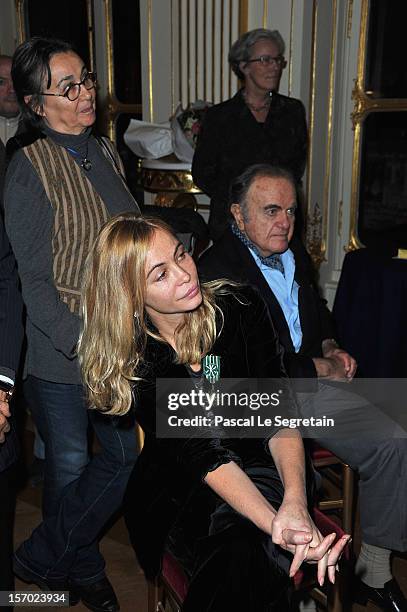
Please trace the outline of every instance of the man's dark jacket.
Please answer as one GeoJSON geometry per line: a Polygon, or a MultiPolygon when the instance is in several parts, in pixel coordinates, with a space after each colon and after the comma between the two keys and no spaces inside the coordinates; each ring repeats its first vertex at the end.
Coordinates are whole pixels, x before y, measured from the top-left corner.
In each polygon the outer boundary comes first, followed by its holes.
{"type": "Polygon", "coordinates": [[[4,185],[5,176],[6,168],[6,148],[1,139],[0,140],[0,203],[2,207],[2,201],[4,185]]]}
{"type": "MultiPolygon", "coordinates": [[[[22,314],[22,300],[19,290],[16,263],[6,234],[1,216],[0,217],[0,373],[14,379],[18,366],[23,335],[22,314]]],[[[13,424],[11,431],[6,434],[4,443],[0,443],[0,472],[7,468],[16,460],[18,451],[17,436],[13,424]]]]}
{"type": "Polygon", "coordinates": [[[296,268],[295,273],[295,279],[299,286],[299,308],[301,325],[303,336],[300,351],[296,354],[291,338],[288,326],[282,310],[277,300],[247,247],[228,229],[218,241],[202,255],[198,263],[198,267],[202,280],[212,280],[220,278],[226,278],[255,286],[259,290],[266,302],[272,319],[285,353],[284,360],[289,377],[302,378],[316,377],[316,372],[312,357],[322,357],[321,346],[323,339],[336,337],[331,315],[324,300],[320,298],[314,279],[314,271],[308,254],[299,240],[294,237],[289,245],[294,255],[296,268]]]}

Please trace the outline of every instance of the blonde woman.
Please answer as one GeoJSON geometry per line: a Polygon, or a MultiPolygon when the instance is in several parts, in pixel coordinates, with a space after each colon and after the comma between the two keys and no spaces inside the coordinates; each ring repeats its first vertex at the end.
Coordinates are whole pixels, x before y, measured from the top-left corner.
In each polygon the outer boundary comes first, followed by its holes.
{"type": "Polygon", "coordinates": [[[183,609],[187,612],[217,612],[241,608],[248,612],[282,611],[287,609],[288,575],[293,575],[304,560],[317,563],[319,580],[323,582],[325,574],[334,582],[335,565],[348,538],[334,544],[335,534],[322,538],[307,512],[303,445],[301,438],[282,429],[268,439],[218,439],[214,436],[171,439],[157,438],[155,422],[156,378],[201,378],[202,360],[208,354],[220,357],[222,378],[284,377],[278,342],[264,304],[252,290],[218,281],[201,286],[194,262],[168,227],[160,221],[123,214],[109,221],[101,231],[89,259],[85,276],[82,307],[84,326],[79,346],[79,356],[91,406],[103,412],[108,405],[110,414],[123,415],[132,410],[145,433],[145,444],[131,477],[125,500],[126,519],[133,545],[147,577],[158,574],[162,552],[167,548],[179,559],[190,578],[190,586],[183,609]]]}

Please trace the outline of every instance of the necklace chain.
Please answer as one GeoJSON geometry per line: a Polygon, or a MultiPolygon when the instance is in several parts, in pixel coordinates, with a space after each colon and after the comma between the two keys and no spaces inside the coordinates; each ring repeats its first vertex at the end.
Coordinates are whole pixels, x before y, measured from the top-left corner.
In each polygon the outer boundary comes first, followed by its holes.
{"type": "Polygon", "coordinates": [[[87,139],[86,144],[86,149],[84,157],[83,155],[78,151],[70,147],[66,147],[67,150],[75,156],[77,157],[81,157],[80,165],[83,170],[87,171],[87,172],[91,170],[92,166],[92,162],[88,158],[88,146],[89,142],[87,139]]]}
{"type": "Polygon", "coordinates": [[[243,96],[245,103],[249,108],[255,112],[259,112],[266,109],[270,107],[271,102],[272,98],[272,92],[269,92],[264,102],[261,106],[256,106],[248,101],[246,92],[244,89],[243,94],[243,96]]]}

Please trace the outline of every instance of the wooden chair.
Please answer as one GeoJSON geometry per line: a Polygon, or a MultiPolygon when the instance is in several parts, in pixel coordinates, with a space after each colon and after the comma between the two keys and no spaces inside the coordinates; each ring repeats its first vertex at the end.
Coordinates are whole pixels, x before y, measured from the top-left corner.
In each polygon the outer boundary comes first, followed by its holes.
{"type": "Polygon", "coordinates": [[[314,466],[317,470],[321,470],[321,474],[341,490],[340,496],[332,499],[324,499],[318,502],[318,508],[323,511],[338,510],[341,512],[341,522],[344,532],[352,535],[354,524],[354,506],[355,498],[354,494],[355,482],[354,473],[351,467],[336,456],[330,451],[313,442],[313,446],[311,450],[311,455],[314,466]],[[339,474],[333,467],[339,465],[341,469],[339,474]]]}
{"type": "MultiPolygon", "coordinates": [[[[148,584],[148,612],[181,612],[181,608],[188,589],[188,580],[180,565],[170,553],[166,552],[163,557],[162,570],[157,580],[148,584]]],[[[319,587],[316,582],[316,566],[309,566],[298,571],[293,580],[295,591],[307,590],[312,597],[326,608],[328,612],[342,612],[342,606],[344,581],[341,573],[337,574],[335,585],[331,585],[326,579],[324,588],[319,587]]],[[[314,512],[314,519],[317,526],[323,535],[335,532],[339,538],[343,536],[345,532],[330,518],[315,507],[314,512]]],[[[345,559],[349,559],[349,549],[344,552],[345,559]]]]}

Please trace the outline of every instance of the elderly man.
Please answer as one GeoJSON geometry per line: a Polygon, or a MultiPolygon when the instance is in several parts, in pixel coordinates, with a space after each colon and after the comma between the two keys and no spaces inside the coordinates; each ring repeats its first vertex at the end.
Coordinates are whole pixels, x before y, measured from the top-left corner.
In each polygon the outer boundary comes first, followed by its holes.
{"type": "Polygon", "coordinates": [[[256,286],[263,295],[285,351],[285,364],[290,377],[313,379],[314,393],[300,395],[302,413],[306,415],[324,415],[337,418],[338,422],[348,427],[350,413],[353,435],[319,440],[323,445],[359,471],[362,545],[356,568],[360,580],[358,594],[360,602],[371,600],[384,609],[396,611],[407,610],[407,602],[390,571],[390,555],[392,550],[407,551],[407,442],[404,431],[399,428],[397,438],[393,437],[398,426],[377,409],[342,385],[330,385],[323,381],[351,381],[356,371],[356,361],[336,344],[330,313],[313,282],[312,266],[305,250],[297,238],[293,237],[296,207],[296,193],[294,180],[287,170],[262,164],[250,167],[231,184],[231,211],[234,221],[221,239],[202,256],[199,267],[204,281],[224,277],[256,286]]]}

